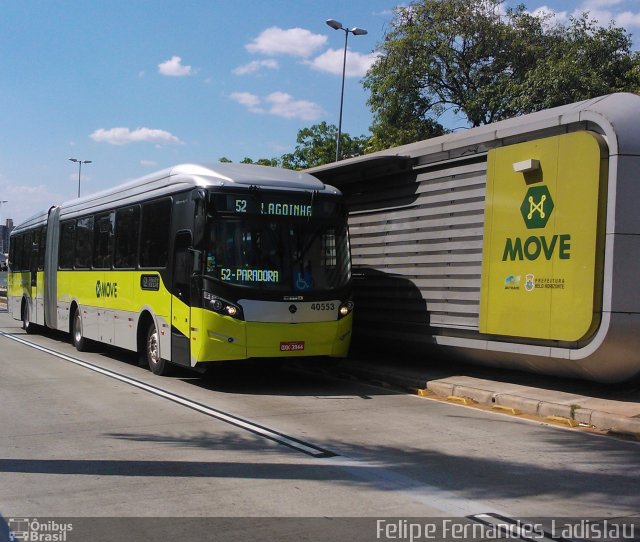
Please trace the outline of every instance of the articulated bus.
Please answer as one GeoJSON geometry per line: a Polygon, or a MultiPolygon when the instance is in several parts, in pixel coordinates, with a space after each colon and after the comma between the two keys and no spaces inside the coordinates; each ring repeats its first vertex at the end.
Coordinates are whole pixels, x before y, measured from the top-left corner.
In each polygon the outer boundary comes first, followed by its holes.
{"type": "Polygon", "coordinates": [[[346,357],[351,339],[352,315],[350,254],[346,215],[340,191],[305,173],[253,165],[220,163],[215,165],[179,165],[105,191],[53,207],[18,226],[11,234],[9,258],[8,309],[29,333],[38,325],[70,333],[77,350],[85,350],[91,340],[138,352],[142,362],[158,375],[167,374],[173,364],[202,370],[210,362],[245,359],[308,356],[346,357]]]}

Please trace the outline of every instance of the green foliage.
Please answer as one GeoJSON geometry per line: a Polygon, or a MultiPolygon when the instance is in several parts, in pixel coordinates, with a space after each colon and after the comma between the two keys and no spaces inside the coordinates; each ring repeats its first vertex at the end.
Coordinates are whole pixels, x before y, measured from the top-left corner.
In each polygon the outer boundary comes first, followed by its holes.
{"type": "MultiPolygon", "coordinates": [[[[280,167],[281,160],[277,158],[270,158],[272,159],[262,158],[255,161],[249,157],[245,157],[240,163],[247,164],[254,164],[275,167],[280,167]]],[[[232,163],[232,161],[226,157],[222,157],[217,160],[221,163],[232,163]]]]}
{"type": "MultiPolygon", "coordinates": [[[[336,157],[336,149],[337,129],[336,125],[329,125],[324,121],[319,124],[300,130],[296,140],[298,144],[293,153],[282,155],[282,166],[291,169],[305,169],[329,163],[334,162],[336,157]]],[[[341,133],[340,144],[340,154],[342,159],[358,156],[364,154],[369,138],[364,136],[353,137],[345,133],[341,133]]]]}
{"type": "Polygon", "coordinates": [[[406,7],[398,7],[383,43],[378,46],[380,56],[362,83],[370,92],[369,104],[374,115],[372,130],[373,148],[383,148],[427,138],[444,133],[439,121],[446,112],[463,115],[471,126],[478,126],[522,114],[618,91],[637,91],[640,87],[640,57],[630,51],[631,41],[624,29],[613,26],[604,29],[586,15],[570,20],[569,25],[550,25],[550,21],[526,13],[524,6],[502,12],[503,0],[418,0],[406,7]]]}
{"type": "Polygon", "coordinates": [[[265,158],[258,159],[257,161],[253,161],[251,158],[245,157],[240,163],[247,164],[253,164],[274,167],[279,167],[281,160],[277,158],[273,158],[269,159],[265,158]]]}
{"type": "MultiPolygon", "coordinates": [[[[246,156],[240,163],[254,164],[298,170],[305,169],[334,162],[336,157],[336,150],[337,126],[329,125],[325,122],[298,131],[296,142],[298,143],[293,153],[289,153],[277,158],[261,158],[256,161],[246,156]]],[[[361,155],[371,151],[369,147],[370,138],[365,136],[353,137],[345,133],[341,133],[341,148],[340,153],[342,159],[361,155]]],[[[232,162],[227,157],[221,157],[220,162],[232,162]]]]}
{"type": "Polygon", "coordinates": [[[597,26],[596,21],[590,19],[586,13],[580,17],[571,19],[568,25],[555,27],[546,36],[554,44],[547,51],[526,74],[516,104],[524,113],[574,102],[615,92],[640,92],[640,54],[631,52],[631,39],[624,29],[611,25],[606,28],[597,26]]]}

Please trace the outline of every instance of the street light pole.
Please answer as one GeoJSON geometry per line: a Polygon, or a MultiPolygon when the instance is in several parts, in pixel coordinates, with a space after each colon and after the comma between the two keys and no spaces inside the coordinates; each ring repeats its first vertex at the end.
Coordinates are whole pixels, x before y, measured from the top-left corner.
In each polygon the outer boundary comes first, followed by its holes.
{"type": "Polygon", "coordinates": [[[81,172],[82,164],[88,164],[93,162],[91,160],[87,160],[83,161],[78,159],[73,158],[69,158],[69,161],[71,161],[75,163],[78,163],[79,167],[78,178],[78,199],[80,196],[81,176],[81,172]]]}
{"type": "Polygon", "coordinates": [[[346,60],[348,37],[349,33],[355,34],[354,36],[367,34],[367,30],[356,27],[352,28],[353,29],[344,28],[340,22],[332,19],[327,19],[326,24],[335,30],[343,30],[345,33],[345,38],[343,60],[341,90],[340,105],[339,116],[338,133],[336,141],[336,162],[340,160],[340,148],[341,132],[343,109],[344,90],[346,67],[346,60]]]}
{"type": "MultiPolygon", "coordinates": [[[[0,254],[4,254],[5,250],[4,243],[4,230],[2,230],[2,234],[0,237],[0,254]]],[[[8,200],[0,200],[0,215],[1,217],[1,212],[2,206],[3,204],[8,202],[8,200]]],[[[0,228],[2,225],[0,221],[0,223],[0,228]]]]}

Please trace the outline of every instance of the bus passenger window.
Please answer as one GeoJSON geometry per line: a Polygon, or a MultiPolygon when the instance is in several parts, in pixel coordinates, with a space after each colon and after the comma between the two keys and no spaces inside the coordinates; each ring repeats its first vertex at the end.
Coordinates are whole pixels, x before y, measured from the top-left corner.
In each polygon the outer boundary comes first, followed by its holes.
{"type": "Polygon", "coordinates": [[[24,241],[22,257],[21,270],[23,271],[27,271],[31,270],[32,261],[33,257],[33,235],[32,231],[29,231],[24,234],[24,241]]]}
{"type": "Polygon", "coordinates": [[[96,217],[96,223],[94,240],[93,263],[93,267],[105,269],[111,267],[111,257],[113,245],[113,224],[115,217],[114,213],[108,214],[96,217]]]}
{"type": "Polygon", "coordinates": [[[10,259],[11,267],[12,271],[18,271],[22,270],[22,259],[24,236],[22,235],[15,235],[11,240],[10,245],[10,259]],[[11,255],[12,250],[14,255],[11,255]]]}
{"type": "Polygon", "coordinates": [[[40,271],[44,269],[45,258],[46,244],[46,236],[47,230],[45,226],[40,229],[40,234],[38,256],[38,270],[40,271]]]}
{"type": "Polygon", "coordinates": [[[114,261],[114,267],[120,269],[132,269],[136,267],[138,232],[139,234],[140,209],[137,205],[117,211],[115,222],[115,238],[114,261]]]}
{"type": "Polygon", "coordinates": [[[16,235],[10,238],[9,249],[9,257],[7,263],[9,267],[12,271],[17,271],[16,260],[16,245],[20,237],[16,235]]]}
{"type": "Polygon", "coordinates": [[[78,219],[76,225],[75,263],[75,267],[79,269],[89,269],[91,266],[93,240],[94,220],[93,216],[78,219]]]}
{"type": "Polygon", "coordinates": [[[167,266],[169,236],[171,216],[171,200],[165,199],[143,205],[142,212],[141,242],[140,245],[140,267],[159,268],[167,266]]]}
{"type": "Polygon", "coordinates": [[[72,269],[74,262],[75,234],[75,220],[70,220],[61,223],[60,229],[61,231],[60,236],[59,255],[59,269],[72,269]]]}
{"type": "Polygon", "coordinates": [[[30,239],[29,243],[28,262],[28,270],[34,273],[37,271],[38,256],[39,242],[39,229],[29,232],[28,236],[30,239]]]}

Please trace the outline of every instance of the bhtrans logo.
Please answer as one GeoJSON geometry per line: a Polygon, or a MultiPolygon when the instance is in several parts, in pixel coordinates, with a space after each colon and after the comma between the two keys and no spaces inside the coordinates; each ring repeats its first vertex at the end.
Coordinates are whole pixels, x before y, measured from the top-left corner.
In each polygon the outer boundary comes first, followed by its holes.
{"type": "Polygon", "coordinates": [[[7,522],[9,530],[9,542],[19,541],[30,542],[67,542],[69,533],[73,531],[73,524],[69,523],[64,523],[53,520],[40,520],[36,518],[9,518],[7,522]]]}
{"type": "MultiPolygon", "coordinates": [[[[571,234],[555,234],[551,236],[534,235],[524,238],[520,237],[506,238],[502,261],[528,260],[533,261],[543,258],[550,261],[555,254],[560,260],[569,260],[571,256],[571,234]]],[[[532,187],[528,189],[520,206],[520,212],[527,230],[545,229],[553,213],[555,206],[551,193],[546,185],[532,187]]]]}

